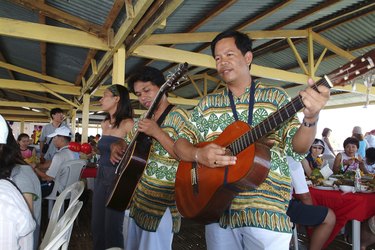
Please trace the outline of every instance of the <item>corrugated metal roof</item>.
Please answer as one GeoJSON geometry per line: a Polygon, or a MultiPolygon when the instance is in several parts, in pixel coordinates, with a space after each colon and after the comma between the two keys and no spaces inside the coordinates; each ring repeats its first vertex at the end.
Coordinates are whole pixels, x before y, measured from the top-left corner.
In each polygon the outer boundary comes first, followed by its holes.
{"type": "MultiPolygon", "coordinates": [[[[375,39],[375,6],[368,0],[356,1],[342,0],[313,13],[311,9],[326,5],[328,1],[318,0],[295,0],[278,9],[270,15],[255,21],[249,26],[244,28],[245,31],[260,30],[272,30],[276,25],[280,25],[281,29],[304,29],[309,27],[339,47],[345,50],[355,50],[351,53],[357,56],[375,47],[374,43],[375,39]],[[289,24],[285,24],[298,16],[300,17],[289,24]]],[[[281,2],[272,0],[239,0],[215,16],[209,17],[208,14],[227,1],[207,0],[185,0],[167,19],[167,26],[162,29],[157,29],[152,33],[157,34],[184,33],[203,19],[208,18],[206,22],[198,28],[196,32],[218,32],[238,26],[249,20],[262,15],[281,2]]],[[[81,70],[86,59],[89,49],[57,44],[47,44],[47,75],[74,83],[81,70]]],[[[41,72],[41,51],[40,42],[24,39],[14,38],[2,35],[0,39],[0,50],[7,63],[37,72],[41,72]]],[[[62,0],[58,1],[46,0],[45,4],[52,7],[98,26],[102,26],[111,10],[115,1],[101,0],[62,0]]],[[[253,63],[267,67],[287,70],[293,72],[302,72],[292,51],[283,39],[261,51],[259,49],[267,43],[277,41],[272,39],[254,40],[255,59],[253,63]]],[[[0,16],[12,19],[38,23],[38,11],[32,10],[8,0],[0,0],[0,16]]],[[[346,62],[347,60],[328,52],[318,69],[316,75],[326,74],[346,62]]],[[[127,76],[135,69],[149,62],[149,59],[132,56],[126,59],[125,67],[127,76]]],[[[307,61],[307,41],[293,39],[296,47],[303,60],[307,61]]],[[[190,98],[197,95],[191,84],[173,92],[183,97],[190,98]]],[[[123,6],[112,27],[116,33],[127,15],[123,6]]],[[[173,45],[173,47],[185,51],[196,51],[203,43],[173,45]]],[[[73,29],[74,23],[69,25],[47,17],[46,21],[47,25],[73,29]]],[[[168,61],[154,60],[150,65],[160,69],[172,70],[168,61]]],[[[17,80],[42,82],[44,81],[24,74],[13,72],[17,80]]],[[[191,74],[208,72],[216,78],[216,71],[194,66],[191,74]]],[[[324,49],[319,43],[314,43],[315,61],[324,49]]],[[[0,69],[0,78],[10,79],[8,70],[0,69]]],[[[102,58],[105,52],[99,50],[94,58],[98,64],[102,58]]],[[[14,94],[0,93],[0,98],[17,99],[14,94]]],[[[261,79],[272,84],[283,85],[286,83],[273,80],[261,79]]],[[[90,66],[85,74],[87,80],[92,74],[90,66]]],[[[209,47],[199,53],[211,55],[209,47]]],[[[45,96],[51,96],[45,93],[36,93],[45,96]]],[[[110,77],[105,83],[110,84],[110,77]]],[[[211,82],[208,89],[212,89],[211,82]]],[[[170,1],[161,1],[165,4],[170,1]]]]}
{"type": "Polygon", "coordinates": [[[51,6],[63,11],[91,22],[99,25],[103,25],[112,7],[114,1],[104,0],[61,0],[57,1],[53,0],[47,0],[46,3],[51,6]]]}

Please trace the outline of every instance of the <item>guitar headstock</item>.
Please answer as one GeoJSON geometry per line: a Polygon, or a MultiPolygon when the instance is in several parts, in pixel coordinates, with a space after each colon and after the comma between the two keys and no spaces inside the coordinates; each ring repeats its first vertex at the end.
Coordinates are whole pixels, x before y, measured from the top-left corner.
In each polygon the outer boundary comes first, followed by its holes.
{"type": "Polygon", "coordinates": [[[188,69],[188,63],[184,62],[186,63],[180,64],[179,64],[176,70],[176,72],[170,75],[168,75],[167,80],[162,86],[160,89],[164,92],[170,89],[173,89],[180,84],[179,79],[182,78],[187,71],[188,69]]]}
{"type": "Polygon", "coordinates": [[[371,74],[375,69],[375,49],[374,49],[364,55],[359,57],[337,69],[333,71],[329,74],[327,76],[332,84],[332,85],[337,86],[345,86],[347,82],[348,82],[366,74],[371,74]]]}

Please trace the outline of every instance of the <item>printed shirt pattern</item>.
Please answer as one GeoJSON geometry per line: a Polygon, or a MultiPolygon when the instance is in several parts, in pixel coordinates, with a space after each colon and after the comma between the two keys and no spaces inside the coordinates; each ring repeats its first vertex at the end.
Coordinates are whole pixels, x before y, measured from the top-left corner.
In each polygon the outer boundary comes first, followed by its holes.
{"type": "MultiPolygon", "coordinates": [[[[130,215],[135,221],[138,226],[147,231],[155,232],[160,222],[163,215],[168,207],[171,211],[173,223],[173,232],[176,233],[179,231],[181,223],[181,215],[178,213],[175,201],[174,183],[178,165],[178,161],[171,157],[158,141],[152,140],[150,153],[145,170],[136,188],[130,207],[130,215]]],[[[162,129],[175,141],[180,133],[191,134],[187,129],[192,126],[186,126],[188,115],[182,108],[174,107],[166,117],[161,126],[162,129]]],[[[129,143],[133,137],[138,127],[138,120],[133,129],[125,139],[129,143]]]]}
{"type": "MultiPolygon", "coordinates": [[[[239,193],[232,202],[230,208],[220,217],[220,225],[224,228],[228,226],[232,228],[244,227],[249,226],[262,228],[280,232],[291,232],[291,224],[286,212],[290,197],[291,179],[287,162],[286,155],[288,155],[299,161],[303,159],[305,155],[300,155],[294,152],[292,148],[291,141],[300,124],[296,116],[294,117],[270,134],[267,138],[275,140],[275,144],[271,149],[271,166],[269,174],[266,179],[257,189],[239,193]]],[[[191,120],[193,125],[195,125],[195,137],[190,137],[190,142],[195,144],[204,141],[211,141],[217,138],[226,127],[235,121],[230,105],[227,88],[223,92],[206,96],[192,112],[191,120]],[[198,141],[193,140],[197,137],[198,141]]],[[[271,114],[290,101],[285,92],[279,88],[265,87],[257,83],[255,94],[255,103],[253,113],[253,118],[252,127],[258,124],[271,114]]],[[[239,120],[247,122],[248,114],[248,106],[250,91],[248,87],[246,91],[242,96],[234,98],[239,120]]],[[[189,138],[187,135],[181,135],[184,137],[189,138]]]]}

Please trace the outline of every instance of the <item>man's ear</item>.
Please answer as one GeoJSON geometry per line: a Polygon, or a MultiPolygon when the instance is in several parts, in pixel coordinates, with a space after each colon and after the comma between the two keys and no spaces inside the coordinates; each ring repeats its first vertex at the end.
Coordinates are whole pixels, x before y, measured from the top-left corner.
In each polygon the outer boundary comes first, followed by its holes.
{"type": "Polygon", "coordinates": [[[251,64],[253,57],[253,56],[252,52],[249,51],[244,55],[245,57],[246,62],[249,66],[251,64]]]}

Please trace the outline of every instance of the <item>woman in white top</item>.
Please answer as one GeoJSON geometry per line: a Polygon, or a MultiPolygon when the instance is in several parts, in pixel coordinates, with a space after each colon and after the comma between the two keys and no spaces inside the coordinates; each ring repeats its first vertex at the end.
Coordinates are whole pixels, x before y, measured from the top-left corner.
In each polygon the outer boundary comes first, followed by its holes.
{"type": "Polygon", "coordinates": [[[334,174],[345,173],[348,171],[354,171],[359,167],[364,173],[368,173],[364,165],[364,163],[362,157],[358,154],[359,140],[353,137],[348,137],[344,142],[343,144],[344,148],[344,152],[340,153],[337,154],[334,162],[333,169],[334,174]]]}
{"type": "Polygon", "coordinates": [[[0,114],[0,194],[0,249],[23,249],[28,250],[33,249],[34,239],[33,233],[35,229],[36,225],[28,206],[23,196],[16,186],[10,179],[12,169],[16,166],[17,160],[20,155],[20,151],[15,149],[10,145],[7,144],[8,133],[10,136],[8,124],[0,114]]]}

